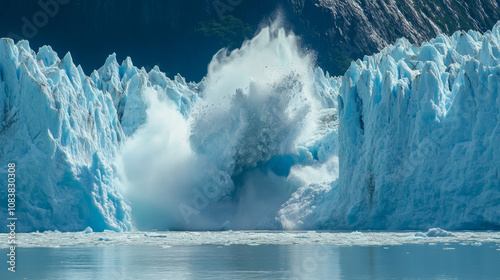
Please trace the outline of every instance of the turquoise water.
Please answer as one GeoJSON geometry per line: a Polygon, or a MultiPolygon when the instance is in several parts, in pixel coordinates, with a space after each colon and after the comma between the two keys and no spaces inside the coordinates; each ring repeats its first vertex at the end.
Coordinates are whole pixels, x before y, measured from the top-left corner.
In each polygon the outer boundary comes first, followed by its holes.
{"type": "MultiPolygon", "coordinates": [[[[0,273],[0,279],[149,279],[330,279],[500,279],[500,250],[497,244],[485,244],[478,246],[453,244],[384,246],[365,246],[342,247],[330,245],[261,245],[257,246],[241,245],[222,246],[210,245],[155,247],[126,246],[39,248],[19,248],[17,252],[17,273],[7,272],[7,264],[0,273]]],[[[0,250],[4,257],[7,253],[7,249],[0,250]]]]}

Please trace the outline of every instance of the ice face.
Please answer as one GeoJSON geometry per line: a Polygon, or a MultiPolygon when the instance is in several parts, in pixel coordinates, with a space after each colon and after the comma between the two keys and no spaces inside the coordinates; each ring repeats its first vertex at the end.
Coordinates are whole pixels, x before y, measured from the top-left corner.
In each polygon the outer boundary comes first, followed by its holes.
{"type": "Polygon", "coordinates": [[[18,167],[18,214],[20,231],[48,230],[81,231],[89,227],[95,231],[132,229],[133,221],[141,229],[427,229],[437,227],[449,229],[492,229],[500,227],[500,102],[499,91],[500,23],[484,35],[477,32],[458,32],[451,36],[441,35],[417,48],[402,38],[378,54],[354,62],[343,77],[331,77],[315,66],[313,55],[302,50],[296,36],[273,24],[231,53],[223,50],[214,56],[206,77],[199,83],[188,83],[180,76],[170,79],[156,67],[149,72],[135,67],[129,57],[120,65],[113,54],[106,60],[105,65],[87,77],[74,63],[69,53],[62,60],[47,46],[35,53],[25,41],[0,40],[0,141],[0,165],[15,162],[18,167]]]}
{"type": "MultiPolygon", "coordinates": [[[[118,170],[115,159],[122,147],[127,135],[131,134],[145,121],[146,109],[144,93],[149,88],[155,87],[165,98],[171,98],[182,112],[188,114],[196,96],[182,78],[176,77],[174,82],[164,76],[157,68],[148,73],[133,66],[129,58],[119,67],[115,55],[110,56],[103,67],[88,77],[74,63],[69,53],[61,60],[50,47],[43,47],[36,54],[25,40],[16,44],[10,39],[0,39],[0,117],[2,124],[0,131],[0,164],[5,167],[11,162],[16,163],[17,189],[16,213],[18,220],[18,231],[54,230],[65,231],[75,231],[82,230],[89,226],[98,232],[107,229],[120,231],[132,228],[130,208],[119,190],[118,170]],[[171,91],[175,91],[177,95],[171,97],[171,91]]],[[[0,217],[7,218],[6,204],[2,204],[0,217]]],[[[3,188],[0,192],[6,198],[7,189],[3,188]]],[[[4,176],[7,171],[4,167],[1,172],[4,176]]]]}
{"type": "Polygon", "coordinates": [[[388,229],[428,228],[435,226],[452,229],[488,229],[500,227],[500,109],[498,63],[499,59],[500,23],[490,32],[483,34],[476,32],[458,32],[450,37],[441,35],[418,48],[403,39],[376,55],[353,62],[343,79],[341,91],[340,122],[340,175],[337,200],[331,210],[330,225],[341,228],[365,228],[388,229]]]}
{"type": "MultiPolygon", "coordinates": [[[[112,159],[116,153],[124,136],[117,120],[115,108],[109,95],[103,94],[83,73],[81,69],[73,64],[71,55],[67,54],[61,61],[49,47],[42,48],[38,54],[31,50],[27,42],[23,41],[14,46],[13,40],[1,39],[0,44],[0,69],[1,75],[0,98],[3,103],[0,159],[2,167],[13,161],[17,167],[17,204],[18,230],[25,231],[57,229],[65,231],[80,230],[88,226],[101,230],[106,229],[121,230],[130,229],[130,212],[116,188],[112,159]]],[[[6,215],[8,211],[2,211],[2,216],[6,215]]],[[[6,194],[6,188],[1,193],[6,194]]]]}

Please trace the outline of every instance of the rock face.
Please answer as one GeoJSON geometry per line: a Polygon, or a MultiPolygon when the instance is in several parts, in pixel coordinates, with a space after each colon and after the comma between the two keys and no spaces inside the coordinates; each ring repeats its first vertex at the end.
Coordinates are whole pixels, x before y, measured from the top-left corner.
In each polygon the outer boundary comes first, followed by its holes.
{"type": "Polygon", "coordinates": [[[54,49],[65,52],[70,50],[86,71],[98,68],[106,56],[113,52],[134,57],[135,62],[145,66],[158,65],[172,75],[176,73],[183,73],[189,80],[198,81],[206,74],[206,67],[215,52],[224,47],[236,48],[246,39],[252,37],[263,19],[272,15],[277,8],[284,10],[288,22],[297,35],[302,36],[304,45],[318,52],[318,65],[335,75],[343,75],[351,60],[375,53],[404,36],[412,43],[419,44],[429,40],[441,33],[451,35],[454,31],[471,29],[483,32],[492,28],[500,16],[499,0],[466,1],[462,0],[439,1],[425,0],[406,1],[400,0],[381,1],[369,0],[267,0],[245,1],[211,0],[167,0],[126,0],[72,1],[59,7],[59,11],[49,21],[34,32],[28,29],[23,31],[23,17],[32,23],[33,14],[43,10],[36,1],[22,0],[8,0],[2,2],[0,13],[0,37],[17,35],[29,40],[33,46],[51,45],[54,49]]]}
{"type": "Polygon", "coordinates": [[[364,55],[373,54],[402,37],[407,38],[411,43],[420,44],[433,38],[439,34],[444,33],[450,35],[457,30],[476,30],[484,32],[492,28],[500,16],[499,2],[490,0],[473,2],[457,0],[447,1],[430,1],[418,0],[409,2],[397,0],[383,1],[349,0],[322,0],[306,1],[291,0],[284,6],[291,6],[292,22],[299,31],[297,33],[303,35],[306,43],[311,44],[314,49],[318,50],[320,64],[332,73],[342,75],[349,65],[350,60],[360,58],[364,55]]]}

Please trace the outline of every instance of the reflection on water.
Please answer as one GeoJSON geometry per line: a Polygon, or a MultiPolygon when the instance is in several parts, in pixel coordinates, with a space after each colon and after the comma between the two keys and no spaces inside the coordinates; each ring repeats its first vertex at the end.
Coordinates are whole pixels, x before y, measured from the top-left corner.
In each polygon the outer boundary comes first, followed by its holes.
{"type": "MultiPolygon", "coordinates": [[[[457,244],[449,245],[408,245],[385,247],[340,247],[328,245],[270,245],[252,246],[244,245],[222,246],[211,245],[195,246],[176,246],[167,248],[130,246],[124,247],[102,247],[80,248],[69,247],[55,248],[19,248],[17,252],[17,273],[8,272],[6,263],[0,274],[0,279],[149,279],[311,279],[499,279],[498,266],[500,262],[500,252],[497,244],[485,244],[481,246],[464,246],[457,244]]],[[[8,250],[0,250],[1,255],[6,256],[8,250]]]]}

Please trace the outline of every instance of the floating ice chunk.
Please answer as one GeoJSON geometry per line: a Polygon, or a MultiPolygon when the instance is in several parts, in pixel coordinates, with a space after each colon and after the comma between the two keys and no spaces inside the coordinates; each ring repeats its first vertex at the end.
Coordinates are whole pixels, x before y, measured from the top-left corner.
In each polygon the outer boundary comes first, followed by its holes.
{"type": "Polygon", "coordinates": [[[440,228],[432,228],[428,230],[426,234],[427,237],[453,237],[455,236],[451,233],[440,228]]]}
{"type": "Polygon", "coordinates": [[[91,227],[87,227],[83,232],[87,234],[89,233],[93,233],[93,229],[91,227]]]}
{"type": "MultiPolygon", "coordinates": [[[[494,237],[498,237],[499,233],[489,232],[454,232],[453,243],[449,242],[451,238],[433,238],[430,244],[428,238],[408,238],[408,232],[368,232],[358,233],[322,231],[228,231],[206,232],[143,232],[135,231],[116,233],[112,234],[99,232],[91,234],[46,232],[41,234],[31,233],[23,233],[16,235],[19,247],[25,248],[53,246],[51,247],[66,246],[90,247],[103,245],[110,246],[178,246],[211,244],[216,245],[262,245],[269,244],[276,245],[297,244],[308,245],[329,244],[339,246],[384,246],[388,247],[406,244],[419,244],[438,245],[444,248],[454,247],[455,242],[465,244],[465,246],[481,246],[478,244],[493,244],[495,248],[500,244],[500,239],[490,239],[494,237]]],[[[8,244],[4,241],[0,245],[2,249],[8,248],[8,244]]],[[[0,239],[7,238],[7,234],[0,234],[0,239]]]]}
{"type": "Polygon", "coordinates": [[[415,233],[414,236],[414,237],[419,238],[427,238],[428,236],[426,234],[418,232],[419,233],[415,233]]]}
{"type": "Polygon", "coordinates": [[[145,237],[156,238],[165,238],[168,236],[164,234],[152,233],[145,233],[144,235],[145,237]]]}

